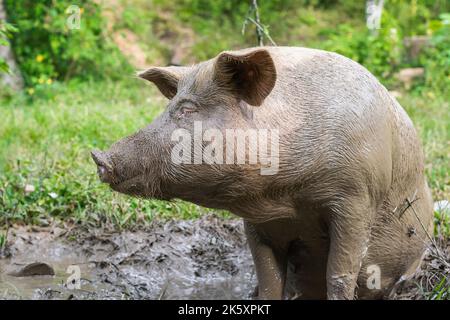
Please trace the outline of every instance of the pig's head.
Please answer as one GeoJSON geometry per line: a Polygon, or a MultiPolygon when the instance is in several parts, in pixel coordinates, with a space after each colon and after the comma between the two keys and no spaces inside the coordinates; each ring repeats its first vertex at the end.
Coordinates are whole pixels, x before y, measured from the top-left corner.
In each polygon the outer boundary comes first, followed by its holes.
{"type": "MultiPolygon", "coordinates": [[[[98,167],[98,174],[103,182],[110,184],[111,188],[122,193],[148,198],[168,199],[179,198],[201,204],[213,206],[212,199],[219,203],[226,200],[244,188],[242,180],[245,176],[243,166],[236,165],[197,163],[198,164],[175,163],[172,158],[172,150],[177,141],[173,141],[173,133],[178,129],[183,129],[194,137],[194,122],[201,123],[203,131],[213,128],[222,132],[230,128],[239,128],[246,129],[253,126],[253,109],[259,107],[274,87],[276,79],[276,70],[270,54],[264,49],[254,49],[241,52],[223,52],[214,59],[189,67],[154,67],[140,73],[139,77],[154,83],[169,102],[164,112],[149,125],[136,133],[117,142],[107,152],[92,151],[92,156],[98,167]]],[[[192,147],[192,159],[195,151],[192,147]]]]}

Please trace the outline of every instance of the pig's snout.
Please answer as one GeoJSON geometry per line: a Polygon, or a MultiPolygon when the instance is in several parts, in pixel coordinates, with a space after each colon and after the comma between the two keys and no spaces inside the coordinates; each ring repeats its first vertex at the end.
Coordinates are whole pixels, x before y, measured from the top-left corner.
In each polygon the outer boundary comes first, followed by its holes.
{"type": "Polygon", "coordinates": [[[100,180],[105,183],[112,183],[113,181],[113,176],[112,174],[113,170],[111,162],[107,154],[103,152],[96,150],[92,150],[91,153],[92,159],[93,159],[97,166],[97,170],[100,180]]]}

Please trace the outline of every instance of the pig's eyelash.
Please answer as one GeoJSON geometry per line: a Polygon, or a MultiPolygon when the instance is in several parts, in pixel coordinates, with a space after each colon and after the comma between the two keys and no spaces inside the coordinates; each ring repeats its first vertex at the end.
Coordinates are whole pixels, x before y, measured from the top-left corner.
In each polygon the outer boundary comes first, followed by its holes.
{"type": "Polygon", "coordinates": [[[197,103],[190,99],[185,98],[181,100],[178,103],[178,104],[180,107],[180,109],[187,105],[188,104],[192,105],[194,108],[198,108],[199,107],[197,103]]]}
{"type": "Polygon", "coordinates": [[[190,107],[184,106],[183,106],[179,109],[181,114],[185,114],[197,112],[197,108],[194,106],[195,107],[188,106],[190,107]]]}
{"type": "Polygon", "coordinates": [[[195,104],[191,104],[188,106],[180,106],[177,111],[176,114],[176,118],[180,119],[193,113],[195,113],[199,110],[198,109],[195,104]]]}
{"type": "Polygon", "coordinates": [[[186,114],[193,113],[198,111],[198,107],[197,104],[190,100],[182,100],[181,102],[180,100],[181,107],[180,105],[179,110],[180,114],[186,114]]]}

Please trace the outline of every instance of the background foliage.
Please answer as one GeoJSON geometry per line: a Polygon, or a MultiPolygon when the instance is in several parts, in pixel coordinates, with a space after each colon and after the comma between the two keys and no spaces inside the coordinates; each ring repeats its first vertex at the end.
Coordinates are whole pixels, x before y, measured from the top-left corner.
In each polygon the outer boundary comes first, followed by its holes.
{"type": "MultiPolygon", "coordinates": [[[[0,46],[8,46],[9,44],[9,40],[14,32],[17,32],[17,29],[15,28],[10,24],[5,21],[0,21],[0,46]]],[[[9,67],[7,63],[4,58],[0,57],[0,73],[5,73],[9,72],[9,67]]]]}
{"type": "Polygon", "coordinates": [[[105,22],[101,14],[101,7],[92,1],[84,0],[79,0],[75,2],[81,9],[81,17],[82,25],[80,29],[70,29],[67,24],[67,20],[70,14],[66,9],[74,2],[69,0],[42,0],[38,1],[32,0],[5,0],[5,5],[10,22],[21,32],[13,38],[12,44],[25,81],[28,86],[33,87],[50,85],[54,81],[62,81],[74,78],[86,79],[91,78],[100,79],[111,78],[116,79],[119,71],[131,71],[124,58],[113,44],[105,35],[105,22]]]}

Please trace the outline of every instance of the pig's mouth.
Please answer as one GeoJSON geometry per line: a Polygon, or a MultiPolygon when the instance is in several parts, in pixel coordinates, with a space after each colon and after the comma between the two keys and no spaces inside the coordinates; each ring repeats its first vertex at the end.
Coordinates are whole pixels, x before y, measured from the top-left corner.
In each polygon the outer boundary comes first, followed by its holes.
{"type": "Polygon", "coordinates": [[[110,187],[114,190],[123,193],[134,195],[144,196],[145,192],[142,191],[145,190],[142,185],[142,175],[138,175],[120,182],[113,182],[109,183],[110,187]]]}

